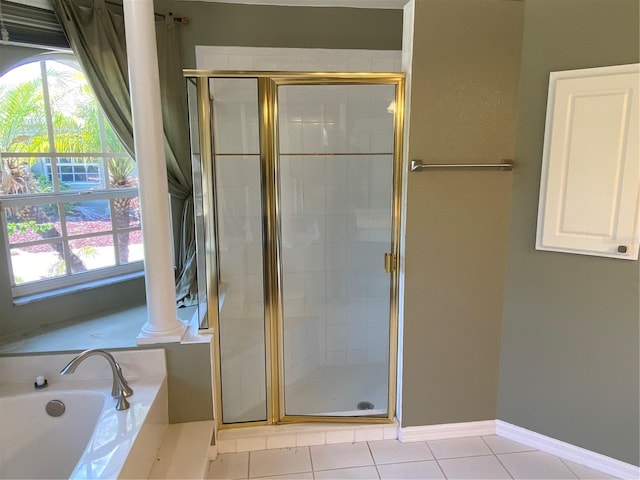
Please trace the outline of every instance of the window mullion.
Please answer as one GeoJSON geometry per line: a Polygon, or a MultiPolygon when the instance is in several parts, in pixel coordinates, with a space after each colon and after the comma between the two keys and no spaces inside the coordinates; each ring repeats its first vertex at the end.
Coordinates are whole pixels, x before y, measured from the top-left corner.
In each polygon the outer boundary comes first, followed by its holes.
{"type": "MultiPolygon", "coordinates": [[[[0,201],[0,227],[2,230],[5,242],[5,249],[7,264],[11,266],[12,259],[11,258],[11,249],[9,240],[8,235],[8,228],[7,221],[4,204],[0,201]]],[[[16,282],[14,276],[13,268],[9,268],[9,276],[10,284],[12,287],[16,285],[16,282]]]]}
{"type": "Polygon", "coordinates": [[[69,245],[67,228],[66,223],[66,214],[65,203],[58,203],[59,214],[60,222],[60,238],[63,247],[66,272],[67,275],[71,275],[73,273],[71,270],[71,250],[69,245]]]}
{"type": "MultiPolygon", "coordinates": [[[[104,120],[104,116],[102,110],[98,107],[98,118],[99,130],[101,145],[101,152],[107,152],[106,132],[105,127],[104,120]]],[[[109,189],[110,187],[108,175],[109,175],[108,165],[109,159],[104,157],[102,160],[102,178],[104,182],[104,188],[109,189]]]]}
{"type": "Polygon", "coordinates": [[[111,215],[111,219],[112,235],[116,265],[121,265],[121,261],[119,253],[119,243],[118,234],[119,232],[116,227],[114,216],[115,209],[114,206],[114,200],[112,197],[109,201],[111,215]]]}
{"type": "MultiPolygon", "coordinates": [[[[45,115],[47,126],[47,131],[49,146],[49,152],[56,153],[55,138],[50,101],[48,78],[46,68],[46,61],[41,61],[40,64],[43,92],[45,115]]],[[[57,157],[50,157],[49,160],[51,163],[52,181],[54,192],[60,192],[59,185],[57,162],[57,157]]]]}
{"type": "Polygon", "coordinates": [[[109,163],[110,159],[108,158],[102,158],[102,173],[104,181],[104,186],[105,190],[107,190],[111,189],[111,186],[109,178],[110,173],[109,172],[109,163]]]}

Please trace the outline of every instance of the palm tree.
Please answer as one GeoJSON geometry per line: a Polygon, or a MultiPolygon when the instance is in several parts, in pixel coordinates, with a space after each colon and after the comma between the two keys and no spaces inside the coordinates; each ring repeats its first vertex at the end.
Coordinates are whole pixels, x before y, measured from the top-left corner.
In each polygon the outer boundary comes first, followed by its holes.
{"type": "MultiPolygon", "coordinates": [[[[111,188],[123,188],[135,186],[135,182],[133,178],[134,168],[133,160],[129,158],[112,158],[109,162],[109,179],[111,188]]],[[[116,229],[124,229],[130,226],[133,211],[132,198],[130,197],[115,198],[112,202],[113,208],[112,215],[116,229]]],[[[118,244],[118,256],[121,263],[127,263],[129,255],[129,232],[120,232],[117,234],[118,244]]]]}
{"type": "MultiPolygon", "coordinates": [[[[98,132],[103,127],[108,151],[116,153],[124,153],[125,151],[120,141],[110,125],[106,121],[102,124],[97,102],[96,101],[84,103],[80,106],[81,112],[80,116],[87,120],[83,132],[98,132]]],[[[134,161],[128,157],[115,157],[108,160],[109,187],[113,189],[127,188],[136,186],[134,161]]],[[[118,230],[130,227],[134,208],[134,199],[130,197],[120,197],[112,200],[112,216],[115,226],[118,230]]],[[[117,236],[118,242],[118,257],[121,263],[127,263],[129,258],[129,232],[119,232],[117,236]]],[[[88,135],[83,138],[83,145],[84,151],[101,151],[100,137],[96,135],[88,135]]],[[[82,95],[93,96],[88,83],[81,83],[82,95]]]]}

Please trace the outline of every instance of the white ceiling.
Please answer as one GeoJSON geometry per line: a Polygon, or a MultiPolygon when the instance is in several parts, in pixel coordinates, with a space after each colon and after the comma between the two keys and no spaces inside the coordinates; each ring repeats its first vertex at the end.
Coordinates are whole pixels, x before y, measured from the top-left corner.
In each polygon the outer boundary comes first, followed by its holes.
{"type": "Polygon", "coordinates": [[[267,5],[296,6],[334,7],[376,8],[387,9],[401,9],[410,0],[196,0],[199,1],[213,1],[221,3],[239,3],[244,4],[267,5]]]}

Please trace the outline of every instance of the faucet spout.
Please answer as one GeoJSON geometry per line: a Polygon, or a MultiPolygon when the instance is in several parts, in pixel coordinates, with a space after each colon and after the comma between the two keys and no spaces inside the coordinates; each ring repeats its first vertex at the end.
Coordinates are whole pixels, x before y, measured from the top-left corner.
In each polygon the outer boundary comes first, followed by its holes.
{"type": "Polygon", "coordinates": [[[73,374],[76,370],[79,364],[83,362],[86,358],[93,356],[100,356],[106,359],[111,368],[113,377],[112,390],[111,395],[117,401],[116,406],[116,410],[125,410],[129,408],[129,403],[126,398],[133,395],[133,391],[127,382],[122,372],[121,367],[111,354],[105,350],[97,349],[91,349],[82,352],[72,359],[60,372],[61,375],[73,374]]]}

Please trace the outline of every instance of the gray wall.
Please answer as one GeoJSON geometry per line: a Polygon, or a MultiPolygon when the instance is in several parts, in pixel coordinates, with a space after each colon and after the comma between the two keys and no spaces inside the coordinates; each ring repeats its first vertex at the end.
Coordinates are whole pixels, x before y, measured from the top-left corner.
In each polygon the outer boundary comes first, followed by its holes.
{"type": "Polygon", "coordinates": [[[165,348],[167,363],[169,418],[169,423],[178,423],[209,420],[213,419],[212,381],[210,353],[210,344],[174,344],[150,345],[149,348],[165,348]]]}
{"type": "Polygon", "coordinates": [[[4,74],[9,69],[24,59],[45,51],[46,50],[8,45],[0,45],[0,75],[4,74]]]}
{"type": "Polygon", "coordinates": [[[534,245],[549,72],[639,62],[639,2],[635,0],[536,0],[526,2],[516,157],[519,166],[515,172],[504,308],[498,419],[637,465],[639,461],[639,262],[557,253],[534,251],[534,245]]]}
{"type": "Polygon", "coordinates": [[[191,24],[181,28],[184,68],[195,68],[194,45],[314,48],[401,50],[402,33],[402,11],[385,9],[287,7],[231,4],[204,2],[174,1],[171,6],[175,15],[189,17],[191,24]]]}
{"type": "MultiPolygon", "coordinates": [[[[496,419],[500,340],[508,218],[512,173],[474,170],[410,173],[408,178],[407,201],[402,426],[409,426],[496,419]]],[[[496,0],[416,0],[413,48],[409,143],[409,158],[434,163],[499,162],[513,157],[515,146],[515,123],[523,8],[522,3],[496,0]]]]}

